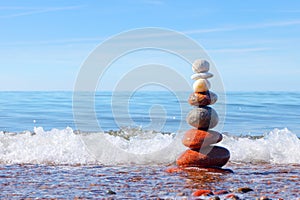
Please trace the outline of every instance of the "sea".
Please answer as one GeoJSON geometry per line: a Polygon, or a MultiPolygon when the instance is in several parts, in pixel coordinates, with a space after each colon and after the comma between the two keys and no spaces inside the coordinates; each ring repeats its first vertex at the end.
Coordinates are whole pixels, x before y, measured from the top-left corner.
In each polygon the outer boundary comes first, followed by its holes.
{"type": "Polygon", "coordinates": [[[216,130],[223,134],[223,140],[217,144],[230,150],[231,157],[224,171],[209,171],[195,169],[190,171],[169,173],[165,170],[176,165],[176,158],[187,148],[180,143],[184,132],[192,128],[185,119],[189,111],[193,109],[188,103],[189,92],[151,91],[123,92],[98,91],[89,95],[90,101],[78,102],[81,98],[74,98],[74,92],[70,91],[6,91],[0,93],[0,199],[131,199],[205,199],[216,198],[224,199],[234,195],[241,199],[253,199],[265,197],[271,199],[300,199],[300,92],[228,92],[224,94],[218,94],[220,98],[215,105],[211,105],[219,114],[219,123],[216,130]],[[213,191],[209,196],[195,197],[194,192],[200,189],[213,191]],[[241,192],[244,187],[250,188],[251,192],[241,192]],[[221,194],[216,191],[227,191],[221,194]],[[88,105],[91,101],[93,106],[88,105]]]}

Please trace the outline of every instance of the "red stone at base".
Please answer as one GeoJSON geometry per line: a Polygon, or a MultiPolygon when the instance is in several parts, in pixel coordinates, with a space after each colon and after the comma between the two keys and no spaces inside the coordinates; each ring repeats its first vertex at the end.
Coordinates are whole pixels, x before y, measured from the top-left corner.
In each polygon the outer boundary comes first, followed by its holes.
{"type": "Polygon", "coordinates": [[[216,167],[221,167],[225,165],[228,161],[230,157],[230,153],[226,148],[215,146],[208,146],[210,147],[202,148],[199,150],[195,150],[189,149],[184,152],[177,160],[176,162],[179,167],[199,167],[203,168],[216,167]]]}
{"type": "Polygon", "coordinates": [[[207,131],[195,129],[189,129],[184,135],[183,140],[182,138],[182,143],[186,146],[193,149],[198,149],[200,148],[209,146],[209,145],[217,143],[221,141],[223,137],[222,136],[220,133],[211,130],[207,131]]]}

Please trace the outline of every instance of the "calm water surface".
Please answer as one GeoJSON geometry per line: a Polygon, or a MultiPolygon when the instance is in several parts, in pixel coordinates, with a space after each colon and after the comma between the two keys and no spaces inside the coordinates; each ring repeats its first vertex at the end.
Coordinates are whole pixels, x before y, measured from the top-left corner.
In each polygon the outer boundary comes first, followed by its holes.
{"type": "MultiPolygon", "coordinates": [[[[189,128],[189,125],[185,123],[185,115],[192,109],[186,101],[190,93],[181,93],[180,98],[169,92],[137,92],[129,98],[122,99],[122,93],[119,94],[119,103],[112,102],[112,93],[108,92],[97,92],[95,96],[95,110],[97,118],[103,130],[117,130],[122,126],[141,127],[145,129],[155,129],[167,132],[172,132],[176,131],[180,128],[184,130],[189,128]],[[119,120],[117,124],[115,120],[117,114],[118,119],[127,118],[127,112],[132,120],[128,125],[126,120],[119,120]],[[124,109],[124,104],[128,105],[128,109],[124,109]],[[115,112],[111,111],[114,106],[115,112]],[[150,126],[151,122],[155,122],[150,126]],[[182,123],[182,127],[178,126],[182,123]]],[[[216,106],[222,106],[226,103],[226,111],[223,132],[228,132],[233,135],[261,135],[276,128],[287,128],[299,136],[300,136],[300,93],[294,92],[230,92],[226,94],[226,102],[222,102],[218,102],[216,106]]],[[[74,123],[72,104],[72,92],[0,92],[0,130],[4,131],[19,132],[27,130],[32,131],[35,126],[41,126],[46,130],[50,130],[54,128],[63,129],[69,126],[75,130],[78,129],[74,123]]],[[[219,115],[225,115],[219,112],[219,115]]]]}

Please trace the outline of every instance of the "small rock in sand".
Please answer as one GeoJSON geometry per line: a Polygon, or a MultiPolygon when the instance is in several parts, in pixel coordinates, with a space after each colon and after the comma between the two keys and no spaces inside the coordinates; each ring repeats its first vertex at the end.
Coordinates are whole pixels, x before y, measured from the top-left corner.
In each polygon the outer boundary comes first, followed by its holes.
{"type": "Polygon", "coordinates": [[[211,190],[204,190],[198,189],[200,190],[196,190],[193,194],[193,196],[208,196],[213,194],[211,190]]]}
{"type": "Polygon", "coordinates": [[[238,187],[237,192],[242,193],[246,193],[254,190],[248,187],[240,187],[242,188],[239,188],[238,187]]]}
{"type": "Polygon", "coordinates": [[[109,189],[108,191],[107,189],[107,194],[114,195],[117,193],[109,189]]]}

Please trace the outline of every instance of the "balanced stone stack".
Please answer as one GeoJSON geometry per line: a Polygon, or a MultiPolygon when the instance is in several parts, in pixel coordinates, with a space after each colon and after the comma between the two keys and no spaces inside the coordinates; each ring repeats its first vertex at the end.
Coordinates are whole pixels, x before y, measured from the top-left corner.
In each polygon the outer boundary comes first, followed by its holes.
{"type": "Polygon", "coordinates": [[[214,104],[218,99],[217,95],[209,90],[211,85],[208,79],[214,76],[209,71],[210,64],[205,60],[199,60],[194,61],[192,68],[195,74],[191,75],[191,79],[195,80],[193,87],[194,92],[190,96],[188,100],[189,104],[196,107],[192,110],[191,110],[187,116],[186,121],[195,128],[188,130],[183,137],[182,143],[189,148],[177,160],[177,165],[181,167],[189,167],[212,168],[216,167],[219,168],[225,165],[228,161],[230,157],[229,151],[225,148],[213,145],[222,140],[222,136],[219,132],[211,130],[213,128],[218,124],[218,113],[208,105],[214,104]]]}

